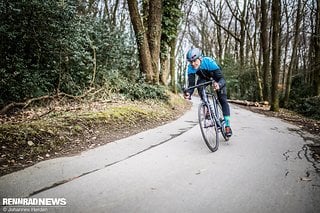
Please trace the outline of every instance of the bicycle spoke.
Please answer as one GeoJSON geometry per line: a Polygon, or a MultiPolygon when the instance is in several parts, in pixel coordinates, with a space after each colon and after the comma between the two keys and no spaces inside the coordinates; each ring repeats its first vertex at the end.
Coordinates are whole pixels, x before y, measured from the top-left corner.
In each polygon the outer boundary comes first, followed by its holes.
{"type": "Polygon", "coordinates": [[[219,141],[219,137],[218,130],[214,121],[211,116],[208,116],[207,113],[209,113],[207,106],[205,104],[201,104],[199,107],[198,114],[199,121],[201,132],[205,142],[209,149],[213,152],[217,150],[218,149],[219,141]]]}

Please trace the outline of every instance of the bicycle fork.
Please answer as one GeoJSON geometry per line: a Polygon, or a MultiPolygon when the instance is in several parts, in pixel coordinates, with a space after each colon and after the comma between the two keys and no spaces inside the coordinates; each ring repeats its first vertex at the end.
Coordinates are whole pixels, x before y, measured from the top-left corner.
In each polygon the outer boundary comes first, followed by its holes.
{"type": "MultiPolygon", "coordinates": [[[[221,122],[217,117],[218,113],[218,111],[217,107],[214,107],[214,103],[210,103],[209,100],[208,96],[205,92],[205,88],[202,88],[201,92],[202,100],[210,114],[211,118],[213,118],[213,122],[215,122],[215,124],[220,131],[222,127],[221,122]]],[[[218,101],[214,99],[214,97],[213,96],[213,101],[218,101]]]]}
{"type": "Polygon", "coordinates": [[[217,118],[218,112],[217,113],[217,108],[212,105],[214,104],[209,104],[210,108],[210,111],[214,111],[212,113],[213,120],[214,119],[218,129],[221,129],[222,128],[221,123],[221,121],[217,118]]]}
{"type": "MultiPolygon", "coordinates": [[[[210,117],[214,120],[209,119],[213,122],[214,122],[215,125],[217,125],[217,128],[220,129],[222,128],[221,123],[220,119],[219,121],[218,119],[216,115],[217,115],[217,109],[215,109],[211,103],[204,101],[205,107],[206,105],[206,110],[210,112],[207,113],[209,113],[210,117]]],[[[213,124],[210,125],[206,127],[209,127],[213,125],[213,124]]],[[[205,114],[205,116],[207,112],[204,112],[205,114]]]]}

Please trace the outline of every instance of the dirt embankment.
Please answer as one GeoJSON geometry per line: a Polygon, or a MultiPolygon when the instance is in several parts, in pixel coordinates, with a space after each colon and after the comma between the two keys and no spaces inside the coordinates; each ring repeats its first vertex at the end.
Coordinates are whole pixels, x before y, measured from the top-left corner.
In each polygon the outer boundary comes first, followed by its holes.
{"type": "Polygon", "coordinates": [[[0,117],[0,176],[16,171],[35,164],[38,162],[52,158],[75,155],[83,151],[97,147],[108,143],[166,123],[179,117],[187,110],[191,108],[191,103],[184,100],[181,96],[171,94],[169,101],[104,101],[79,103],[51,103],[49,107],[31,107],[9,117],[0,117]]]}
{"type": "MultiPolygon", "coordinates": [[[[42,107],[31,107],[9,117],[0,117],[0,176],[16,171],[35,164],[41,161],[58,157],[75,155],[82,152],[137,133],[161,125],[178,118],[180,116],[191,107],[191,102],[184,100],[181,96],[171,94],[169,101],[146,101],[142,102],[128,101],[105,101],[74,103],[66,102],[62,104],[53,102],[50,106],[42,107]]],[[[277,117],[297,125],[303,130],[315,135],[320,135],[320,121],[309,119],[287,110],[282,109],[277,113],[269,111],[267,107],[241,106],[249,110],[269,116],[277,117]]],[[[311,147],[313,151],[313,157],[320,161],[320,140],[311,147]]]]}

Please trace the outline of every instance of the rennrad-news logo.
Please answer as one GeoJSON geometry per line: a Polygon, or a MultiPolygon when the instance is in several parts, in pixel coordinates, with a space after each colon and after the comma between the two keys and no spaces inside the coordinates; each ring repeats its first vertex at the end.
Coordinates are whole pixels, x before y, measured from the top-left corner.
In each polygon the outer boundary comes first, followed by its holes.
{"type": "Polygon", "coordinates": [[[3,198],[2,201],[2,206],[44,206],[48,207],[53,206],[66,206],[67,202],[65,198],[3,198]]]}

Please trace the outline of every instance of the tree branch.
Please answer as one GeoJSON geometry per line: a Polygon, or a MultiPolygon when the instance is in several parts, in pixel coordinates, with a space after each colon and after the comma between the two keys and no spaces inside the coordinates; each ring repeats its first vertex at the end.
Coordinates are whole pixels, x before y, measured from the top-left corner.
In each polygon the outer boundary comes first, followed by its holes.
{"type": "Polygon", "coordinates": [[[209,4],[207,3],[209,2],[204,2],[204,3],[206,6],[210,15],[211,20],[219,27],[221,28],[234,38],[237,42],[240,42],[241,41],[239,37],[234,33],[232,32],[228,29],[222,25],[220,23],[217,16],[211,8],[209,4]]]}
{"type": "Polygon", "coordinates": [[[5,106],[0,110],[0,114],[5,114],[11,109],[15,107],[21,107],[22,109],[26,108],[32,103],[36,101],[44,100],[49,99],[53,99],[61,97],[66,97],[74,99],[79,99],[83,98],[89,94],[94,88],[90,88],[90,89],[86,91],[86,92],[79,96],[75,96],[61,92],[54,95],[47,95],[34,98],[32,98],[24,102],[14,102],[9,104],[5,106]]]}

